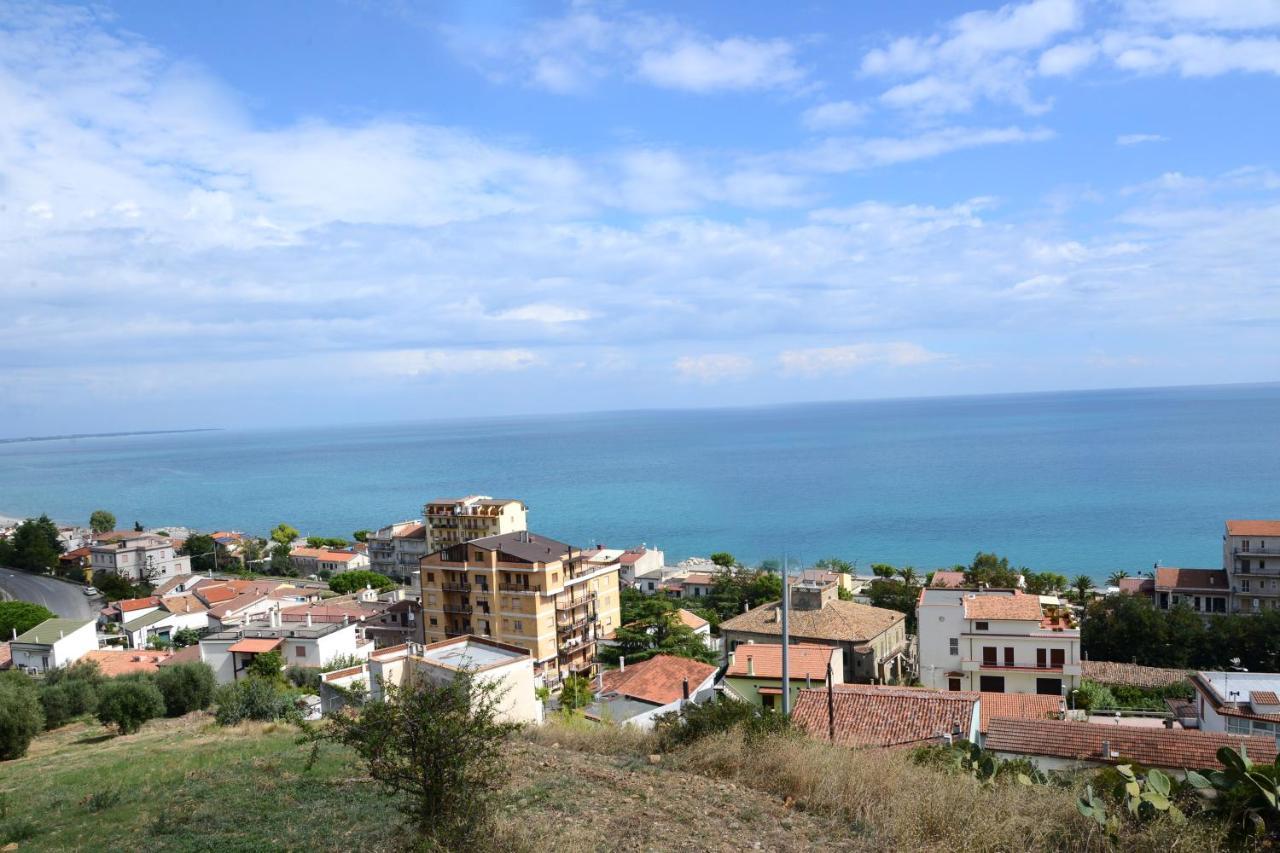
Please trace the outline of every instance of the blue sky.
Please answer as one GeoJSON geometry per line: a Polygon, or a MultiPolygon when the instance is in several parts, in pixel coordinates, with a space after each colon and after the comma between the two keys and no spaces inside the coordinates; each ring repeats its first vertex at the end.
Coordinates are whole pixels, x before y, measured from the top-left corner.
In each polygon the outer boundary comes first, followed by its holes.
{"type": "Polygon", "coordinates": [[[762,404],[805,400],[1277,380],[1280,364],[1280,0],[1036,0],[1013,4],[778,4],[434,3],[4,4],[0,22],[0,435],[195,426],[292,425],[623,408],[762,404]]]}

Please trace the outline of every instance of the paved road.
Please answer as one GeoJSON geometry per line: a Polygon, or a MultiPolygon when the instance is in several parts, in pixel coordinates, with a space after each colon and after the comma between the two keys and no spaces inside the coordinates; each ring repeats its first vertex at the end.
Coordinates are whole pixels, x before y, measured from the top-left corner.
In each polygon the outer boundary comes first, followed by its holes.
{"type": "Polygon", "coordinates": [[[17,570],[0,567],[0,598],[10,598],[42,604],[60,617],[89,619],[96,618],[98,609],[103,606],[101,598],[89,598],[82,593],[84,587],[48,577],[33,575],[17,570]]]}

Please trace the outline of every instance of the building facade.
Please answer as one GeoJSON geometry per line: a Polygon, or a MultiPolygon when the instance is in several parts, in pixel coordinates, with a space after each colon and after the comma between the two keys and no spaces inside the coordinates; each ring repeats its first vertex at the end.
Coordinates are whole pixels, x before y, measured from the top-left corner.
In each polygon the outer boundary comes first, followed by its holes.
{"type": "Polygon", "coordinates": [[[1229,576],[1233,600],[1233,611],[1248,613],[1280,607],[1280,520],[1228,520],[1223,538],[1223,568],[1229,576]]]}
{"type": "Polygon", "coordinates": [[[993,693],[1031,693],[1060,696],[1079,686],[1081,674],[1080,633],[1069,607],[1053,596],[1030,595],[1017,590],[972,590],[928,587],[922,590],[917,607],[920,681],[926,687],[955,691],[977,691],[993,693]]]}
{"type": "Polygon", "coordinates": [[[133,582],[146,581],[152,582],[191,572],[190,557],[179,555],[171,539],[153,534],[139,533],[114,538],[110,541],[97,541],[89,547],[89,563],[91,570],[115,573],[133,582]]]}
{"type": "Polygon", "coordinates": [[[386,526],[369,535],[367,540],[370,569],[405,582],[411,581],[421,559],[428,553],[425,523],[418,520],[409,520],[386,526]]]}
{"type": "Polygon", "coordinates": [[[533,659],[536,672],[552,685],[571,674],[594,675],[596,640],[618,627],[620,602],[617,562],[600,567],[583,559],[583,552],[564,543],[522,530],[451,545],[423,557],[420,568],[423,640],[427,644],[470,634],[526,649],[533,659]]]}
{"type": "Polygon", "coordinates": [[[488,496],[473,495],[461,498],[445,498],[429,501],[424,507],[426,553],[433,553],[447,547],[476,539],[527,530],[527,508],[522,501],[511,499],[496,499],[488,496]]]}
{"type": "Polygon", "coordinates": [[[99,648],[95,620],[53,618],[45,621],[14,638],[9,644],[12,666],[30,672],[43,672],[72,664],[90,651],[99,648]]]}

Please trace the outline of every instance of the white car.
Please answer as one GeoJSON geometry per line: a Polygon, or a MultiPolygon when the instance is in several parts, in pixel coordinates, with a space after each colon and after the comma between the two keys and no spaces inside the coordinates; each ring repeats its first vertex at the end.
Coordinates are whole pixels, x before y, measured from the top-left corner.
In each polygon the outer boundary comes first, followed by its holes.
{"type": "Polygon", "coordinates": [[[83,589],[83,594],[87,596],[94,596],[99,594],[98,590],[94,587],[90,586],[83,589]]]}

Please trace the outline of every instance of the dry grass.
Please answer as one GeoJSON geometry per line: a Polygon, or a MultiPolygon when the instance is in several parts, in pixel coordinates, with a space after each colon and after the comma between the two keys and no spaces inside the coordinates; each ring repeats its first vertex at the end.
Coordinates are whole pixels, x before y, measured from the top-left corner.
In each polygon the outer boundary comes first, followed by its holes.
{"type": "Polygon", "coordinates": [[[553,714],[546,725],[528,727],[522,730],[522,736],[528,741],[539,744],[604,755],[641,757],[658,752],[657,737],[651,732],[645,732],[631,726],[603,725],[588,721],[581,717],[567,718],[553,714]]]}
{"type": "MultiPolygon", "coordinates": [[[[1012,782],[983,786],[969,777],[913,764],[905,750],[852,750],[801,737],[776,737],[747,742],[734,732],[706,739],[663,759],[663,766],[732,782],[794,802],[794,808],[838,819],[851,835],[884,850],[943,850],[970,852],[1041,850],[1072,851],[1149,850],[1209,852],[1228,849],[1221,825],[1195,821],[1179,827],[1165,820],[1128,827],[1119,839],[1108,839],[1093,822],[1080,815],[1075,806],[1076,790],[1049,786],[1026,787],[1012,782]]],[[[539,740],[568,748],[619,755],[632,743],[638,755],[653,750],[652,738],[641,733],[565,726],[553,723],[538,733],[539,740]]]]}

